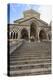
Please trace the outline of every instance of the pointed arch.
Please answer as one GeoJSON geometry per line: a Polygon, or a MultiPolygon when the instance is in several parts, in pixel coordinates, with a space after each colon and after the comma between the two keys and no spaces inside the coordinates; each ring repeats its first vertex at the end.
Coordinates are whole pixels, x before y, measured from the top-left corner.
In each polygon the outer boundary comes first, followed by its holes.
{"type": "Polygon", "coordinates": [[[21,31],[21,39],[23,39],[28,40],[29,36],[28,38],[28,33],[27,29],[23,28],[21,31]]]}
{"type": "Polygon", "coordinates": [[[15,32],[13,32],[13,39],[15,39],[15,32]]]}
{"type": "Polygon", "coordinates": [[[13,32],[10,32],[10,39],[14,38],[13,37],[13,32]]]}
{"type": "Polygon", "coordinates": [[[16,32],[16,40],[18,37],[18,32],[16,32]]]}
{"type": "Polygon", "coordinates": [[[48,35],[49,40],[51,40],[52,36],[51,32],[49,32],[48,35]]]}
{"type": "Polygon", "coordinates": [[[39,34],[39,36],[40,40],[47,39],[46,33],[45,30],[41,30],[39,34]]]}
{"type": "Polygon", "coordinates": [[[32,38],[36,39],[36,25],[33,21],[30,26],[30,37],[34,37],[32,38]]]}

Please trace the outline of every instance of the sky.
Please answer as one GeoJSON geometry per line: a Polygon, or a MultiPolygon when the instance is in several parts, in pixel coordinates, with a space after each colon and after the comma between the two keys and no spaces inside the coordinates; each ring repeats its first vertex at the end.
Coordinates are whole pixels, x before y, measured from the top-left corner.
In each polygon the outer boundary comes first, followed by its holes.
{"type": "Polygon", "coordinates": [[[23,11],[27,10],[32,9],[40,13],[41,15],[40,14],[40,19],[41,19],[48,23],[49,24],[52,18],[52,9],[50,5],[36,5],[32,4],[34,5],[30,4],[19,4],[11,3],[10,6],[10,12],[9,10],[10,17],[9,15],[10,19],[9,21],[11,21],[8,23],[14,23],[12,22],[23,17],[23,11]]]}

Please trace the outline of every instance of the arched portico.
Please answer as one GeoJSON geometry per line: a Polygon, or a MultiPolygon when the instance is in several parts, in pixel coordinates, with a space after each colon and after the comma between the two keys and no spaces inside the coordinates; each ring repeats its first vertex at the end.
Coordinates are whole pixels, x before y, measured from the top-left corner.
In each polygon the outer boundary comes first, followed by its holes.
{"type": "Polygon", "coordinates": [[[48,34],[48,37],[50,41],[52,37],[52,36],[50,31],[48,34]]]}
{"type": "Polygon", "coordinates": [[[30,26],[30,38],[34,39],[35,41],[37,39],[36,35],[37,37],[36,30],[36,25],[32,22],[30,26]]]}
{"type": "Polygon", "coordinates": [[[13,32],[13,39],[15,39],[15,32],[13,32]]]}
{"type": "Polygon", "coordinates": [[[21,31],[21,39],[29,40],[27,39],[29,39],[28,34],[28,33],[27,29],[23,28],[21,31]]]}
{"type": "Polygon", "coordinates": [[[44,40],[47,39],[46,33],[45,30],[40,30],[39,37],[40,40],[44,40]]]}
{"type": "Polygon", "coordinates": [[[10,39],[14,38],[13,37],[13,32],[10,32],[10,39]]]}
{"type": "Polygon", "coordinates": [[[18,32],[14,33],[16,34],[15,37],[16,35],[16,39],[18,39],[18,32]]]}

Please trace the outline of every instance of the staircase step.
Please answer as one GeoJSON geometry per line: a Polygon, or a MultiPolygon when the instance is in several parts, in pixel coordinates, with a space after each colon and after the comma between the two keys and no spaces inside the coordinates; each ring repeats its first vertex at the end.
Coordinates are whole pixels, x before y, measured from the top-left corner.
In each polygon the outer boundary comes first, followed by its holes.
{"type": "Polygon", "coordinates": [[[45,57],[24,57],[14,58],[10,58],[10,61],[21,61],[24,60],[22,61],[29,60],[35,59],[33,60],[42,59],[51,59],[51,57],[49,56],[45,57]]]}
{"type": "Polygon", "coordinates": [[[44,57],[48,57],[50,55],[44,54],[41,55],[41,54],[37,55],[21,55],[17,56],[13,57],[12,55],[12,58],[16,58],[17,57],[17,58],[22,57],[40,57],[41,59],[42,55],[44,57]]]}
{"type": "Polygon", "coordinates": [[[49,68],[47,67],[51,68],[51,64],[49,63],[45,64],[47,63],[42,63],[44,64],[40,63],[36,64],[38,63],[34,64],[28,64],[30,65],[26,64],[28,65],[24,64],[24,66],[22,65],[13,65],[15,66],[10,65],[10,71],[22,70],[27,69],[25,70],[31,69],[35,69],[44,68],[42,69],[47,68],[49,68]]]}
{"type": "Polygon", "coordinates": [[[51,64],[51,63],[46,62],[48,63],[44,62],[46,63],[39,63],[33,64],[35,63],[30,64],[26,64],[22,65],[24,64],[16,65],[18,64],[14,65],[10,65],[10,68],[22,67],[29,66],[33,66],[31,65],[35,66],[38,65],[36,66],[40,65],[44,65],[51,64]]]}
{"type": "MultiPolygon", "coordinates": [[[[22,52],[22,56],[23,55],[37,55],[41,53],[42,54],[49,54],[49,51],[35,51],[31,52],[33,51],[27,51],[29,52],[26,51],[24,52],[22,52]]],[[[21,53],[21,52],[17,52],[16,54],[12,54],[11,57],[14,56],[19,56],[21,53]]]]}
{"type": "Polygon", "coordinates": [[[22,75],[32,75],[37,74],[35,75],[40,74],[47,74],[51,73],[51,44],[48,42],[34,42],[28,43],[30,42],[25,42],[19,49],[17,48],[10,56],[10,74],[11,76],[22,75]]]}
{"type": "Polygon", "coordinates": [[[12,61],[11,60],[10,65],[21,64],[27,64],[32,63],[30,64],[35,63],[33,64],[37,63],[41,63],[40,62],[44,63],[47,62],[51,62],[51,59],[38,59],[40,60],[36,59],[31,59],[33,60],[26,60],[18,61],[20,60],[16,61],[12,61]]]}
{"type": "Polygon", "coordinates": [[[16,76],[21,75],[29,75],[36,74],[34,75],[41,74],[47,74],[45,73],[49,74],[48,73],[50,74],[51,72],[51,68],[41,68],[37,69],[32,69],[26,70],[22,70],[10,71],[10,75],[13,76],[14,76],[18,75],[16,76]]]}

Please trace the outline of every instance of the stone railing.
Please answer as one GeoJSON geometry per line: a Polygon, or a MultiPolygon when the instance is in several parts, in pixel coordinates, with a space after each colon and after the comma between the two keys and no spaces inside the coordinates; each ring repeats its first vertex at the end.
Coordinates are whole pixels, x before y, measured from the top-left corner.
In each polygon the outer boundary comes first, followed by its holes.
{"type": "Polygon", "coordinates": [[[18,48],[23,44],[24,40],[18,40],[14,39],[16,40],[11,40],[9,43],[10,49],[9,53],[10,51],[10,55],[16,48],[18,48]]]}

